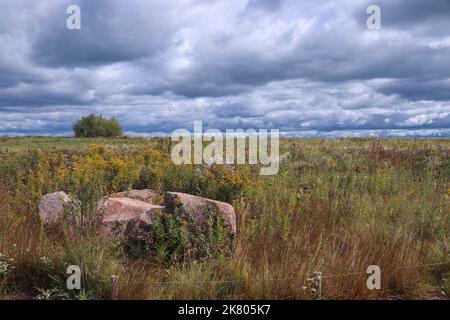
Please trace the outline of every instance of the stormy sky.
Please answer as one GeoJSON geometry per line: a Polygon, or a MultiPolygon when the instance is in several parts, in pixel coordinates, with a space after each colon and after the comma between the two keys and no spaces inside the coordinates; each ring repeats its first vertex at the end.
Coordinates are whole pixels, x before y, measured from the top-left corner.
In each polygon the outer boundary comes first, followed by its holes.
{"type": "Polygon", "coordinates": [[[154,0],[0,0],[0,136],[15,135],[72,135],[71,126],[75,119],[93,113],[117,117],[129,135],[145,135],[169,133],[178,128],[192,129],[194,120],[202,120],[204,128],[231,129],[235,128],[276,129],[291,135],[306,136],[450,136],[450,0],[154,0]],[[70,30],[66,28],[67,6],[75,4],[81,8],[81,30],[70,30]],[[381,30],[369,30],[366,25],[367,7],[376,3],[381,9],[381,30]]]}

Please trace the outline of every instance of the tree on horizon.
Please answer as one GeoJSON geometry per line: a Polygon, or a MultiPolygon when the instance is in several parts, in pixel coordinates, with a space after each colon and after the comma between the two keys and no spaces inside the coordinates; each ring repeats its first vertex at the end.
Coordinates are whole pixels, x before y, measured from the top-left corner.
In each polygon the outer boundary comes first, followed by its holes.
{"type": "Polygon", "coordinates": [[[89,116],[78,119],[73,125],[73,130],[76,137],[118,137],[123,136],[123,128],[115,117],[108,119],[103,118],[101,114],[98,116],[94,114],[90,114],[89,116]]]}

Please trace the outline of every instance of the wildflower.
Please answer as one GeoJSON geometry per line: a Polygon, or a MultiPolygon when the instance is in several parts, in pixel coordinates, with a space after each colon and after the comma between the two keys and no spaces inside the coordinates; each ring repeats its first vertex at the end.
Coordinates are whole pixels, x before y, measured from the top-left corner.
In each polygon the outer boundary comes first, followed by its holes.
{"type": "Polygon", "coordinates": [[[0,254],[0,278],[4,277],[5,276],[13,270],[14,270],[14,266],[15,260],[11,258],[9,258],[5,255],[1,253],[0,254]]]}
{"type": "Polygon", "coordinates": [[[316,295],[318,292],[320,285],[320,281],[322,274],[321,272],[313,272],[313,276],[306,279],[306,285],[302,287],[304,291],[308,291],[314,295],[316,295]]]}
{"type": "Polygon", "coordinates": [[[291,159],[291,153],[289,152],[287,152],[285,153],[280,156],[279,157],[279,162],[282,164],[287,164],[291,159]]]}
{"type": "Polygon", "coordinates": [[[51,260],[47,257],[46,256],[42,256],[40,259],[45,265],[49,265],[51,264],[51,260]]]}
{"type": "Polygon", "coordinates": [[[37,300],[65,300],[69,298],[66,292],[63,291],[57,288],[46,290],[38,288],[39,293],[36,297],[37,300]]]}

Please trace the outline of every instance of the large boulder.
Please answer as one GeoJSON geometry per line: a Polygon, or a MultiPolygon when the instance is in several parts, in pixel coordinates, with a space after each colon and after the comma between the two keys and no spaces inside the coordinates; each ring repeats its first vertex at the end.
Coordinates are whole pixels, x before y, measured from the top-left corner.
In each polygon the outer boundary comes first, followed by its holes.
{"type": "Polygon", "coordinates": [[[156,204],[158,194],[153,191],[154,190],[148,189],[144,189],[140,190],[133,190],[116,193],[111,195],[111,197],[116,198],[128,198],[142,201],[154,204],[156,204]]]}
{"type": "Polygon", "coordinates": [[[207,231],[216,217],[220,218],[225,226],[233,236],[236,234],[236,215],[233,206],[227,203],[222,202],[178,192],[166,192],[164,201],[165,201],[166,212],[170,213],[181,208],[184,218],[191,222],[203,232],[207,231]]]}
{"type": "Polygon", "coordinates": [[[59,222],[63,219],[66,208],[71,201],[70,197],[66,193],[62,192],[57,192],[45,195],[41,199],[38,205],[39,212],[39,216],[42,222],[46,224],[51,224],[59,222]]]}
{"type": "MultiPolygon", "coordinates": [[[[154,235],[154,224],[156,220],[174,214],[178,209],[183,218],[194,231],[198,231],[204,234],[208,232],[215,221],[220,220],[231,235],[236,235],[236,217],[235,210],[230,204],[183,193],[167,192],[164,198],[164,207],[154,204],[158,195],[151,190],[145,189],[119,193],[101,199],[98,204],[97,213],[100,220],[100,231],[103,235],[113,237],[123,237],[129,240],[143,240],[147,243],[152,243],[154,235]]],[[[70,225],[80,222],[79,201],[71,199],[65,192],[57,192],[43,196],[39,204],[39,215],[44,224],[50,224],[70,218],[70,225]],[[70,213],[70,217],[66,217],[66,213],[70,213]]]]}
{"type": "Polygon", "coordinates": [[[122,197],[117,198],[113,197],[108,197],[102,201],[100,210],[102,215],[102,223],[101,230],[103,234],[115,237],[118,236],[123,236],[127,238],[146,237],[151,237],[153,227],[154,215],[160,215],[164,209],[164,207],[155,205],[139,200],[122,197]]]}

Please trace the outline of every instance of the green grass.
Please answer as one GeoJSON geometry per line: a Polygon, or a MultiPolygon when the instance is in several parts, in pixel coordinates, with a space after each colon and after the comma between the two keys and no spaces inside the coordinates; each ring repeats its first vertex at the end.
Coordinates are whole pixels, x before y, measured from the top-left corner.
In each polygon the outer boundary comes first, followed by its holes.
{"type": "Polygon", "coordinates": [[[155,145],[155,139],[141,138],[82,138],[60,137],[35,137],[17,138],[0,138],[0,150],[9,150],[14,151],[30,149],[48,150],[64,148],[65,149],[74,149],[85,148],[92,144],[109,145],[119,146],[124,145],[145,145],[150,146],[155,145]]]}
{"type": "MultiPolygon", "coordinates": [[[[93,144],[118,146],[127,145],[142,145],[155,147],[160,146],[162,140],[168,140],[159,138],[138,138],[134,137],[112,138],[85,138],[63,137],[4,137],[0,139],[0,150],[9,150],[14,151],[30,149],[38,150],[61,149],[72,149],[85,148],[93,144]]],[[[316,147],[321,145],[332,144],[335,146],[350,147],[356,147],[370,144],[374,140],[367,138],[351,138],[331,139],[315,138],[309,139],[287,138],[282,140],[282,145],[286,146],[290,143],[298,142],[307,147],[313,149],[318,149],[316,147]]],[[[415,145],[424,145],[432,143],[437,145],[448,146],[450,143],[450,139],[384,139],[383,142],[386,145],[400,148],[415,145]]]]}
{"type": "MultiPolygon", "coordinates": [[[[109,278],[113,274],[119,275],[119,296],[127,299],[318,299],[313,283],[306,280],[319,270],[331,278],[324,278],[322,296],[326,299],[380,299],[449,298],[450,264],[422,267],[418,266],[450,262],[450,159],[450,139],[419,140],[327,139],[282,139],[280,154],[287,153],[278,175],[263,177],[256,168],[246,165],[231,170],[224,167],[173,166],[168,153],[171,144],[165,139],[131,139],[12,138],[0,140],[0,252],[13,261],[14,270],[0,278],[0,295],[35,297],[39,295],[80,299],[108,298],[110,290],[109,278]],[[88,230],[82,233],[70,229],[55,233],[42,228],[36,219],[36,204],[42,194],[59,190],[71,193],[82,199],[86,213],[99,195],[134,188],[150,187],[161,193],[168,190],[186,192],[228,201],[235,205],[238,221],[238,234],[232,248],[217,247],[200,256],[189,255],[189,244],[180,238],[177,224],[162,229],[157,246],[137,259],[124,254],[123,243],[109,241],[88,230]],[[70,264],[81,265],[83,272],[83,292],[68,292],[65,288],[65,268],[70,264]],[[366,288],[366,268],[372,264],[380,265],[382,272],[382,290],[370,291],[366,288]],[[183,259],[170,259],[172,251],[183,259]],[[357,275],[332,277],[348,273],[357,275]]],[[[219,242],[214,237],[201,240],[205,248],[211,248],[219,242]]]]}

